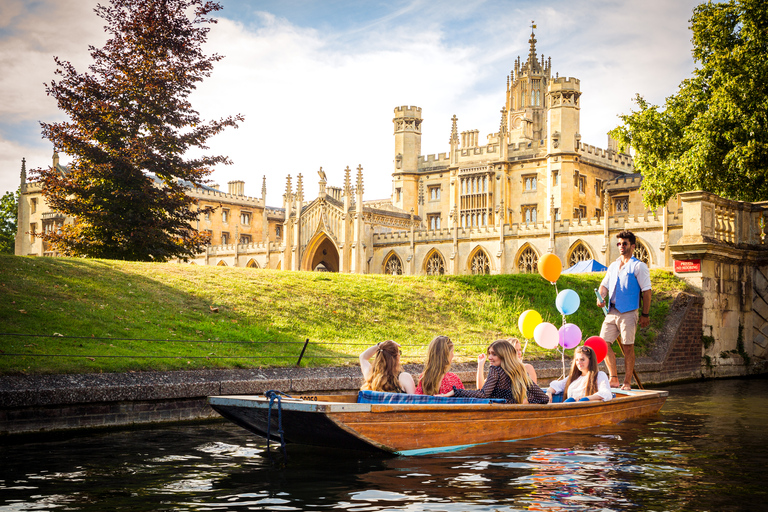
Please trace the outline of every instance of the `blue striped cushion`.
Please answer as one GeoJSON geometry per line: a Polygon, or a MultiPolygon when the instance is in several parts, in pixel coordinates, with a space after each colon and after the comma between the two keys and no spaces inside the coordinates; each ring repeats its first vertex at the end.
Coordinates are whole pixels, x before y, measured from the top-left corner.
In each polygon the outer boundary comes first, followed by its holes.
{"type": "Polygon", "coordinates": [[[435,396],[397,393],[381,392],[366,390],[361,390],[358,394],[357,403],[386,404],[480,404],[505,403],[504,399],[486,399],[466,397],[441,397],[435,396]]]}

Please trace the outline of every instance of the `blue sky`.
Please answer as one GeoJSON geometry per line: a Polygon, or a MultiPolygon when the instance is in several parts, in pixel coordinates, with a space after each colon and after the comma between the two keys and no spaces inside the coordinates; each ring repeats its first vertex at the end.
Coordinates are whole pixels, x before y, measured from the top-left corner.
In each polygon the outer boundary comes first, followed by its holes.
{"type": "MultiPolygon", "coordinates": [[[[211,178],[225,189],[229,180],[245,180],[246,195],[261,195],[261,177],[267,175],[267,204],[281,207],[286,175],[303,174],[309,198],[314,197],[316,172],[322,165],[332,185],[341,185],[344,167],[363,166],[366,200],[390,196],[393,153],[393,108],[404,104],[423,107],[422,152],[428,154],[446,152],[452,114],[458,116],[459,131],[478,129],[482,140],[498,128],[507,79],[516,58],[527,59],[531,20],[536,20],[537,54],[552,58],[553,72],[581,79],[581,141],[605,148],[607,131],[618,125],[618,114],[630,112],[636,92],[655,104],[663,102],[693,70],[689,23],[696,1],[626,0],[598,0],[534,2],[521,0],[465,1],[221,0],[223,8],[211,32],[207,50],[226,56],[192,97],[193,104],[207,120],[242,112],[246,119],[239,129],[226,131],[210,140],[210,153],[230,155],[234,164],[217,168],[211,178]]],[[[54,78],[54,55],[70,61],[82,72],[90,63],[87,46],[104,44],[103,22],[92,13],[95,0],[3,0],[0,4],[0,160],[0,193],[17,188],[22,156],[30,168],[50,165],[51,143],[41,139],[38,121],[52,122],[65,119],[42,85],[54,78]]]]}

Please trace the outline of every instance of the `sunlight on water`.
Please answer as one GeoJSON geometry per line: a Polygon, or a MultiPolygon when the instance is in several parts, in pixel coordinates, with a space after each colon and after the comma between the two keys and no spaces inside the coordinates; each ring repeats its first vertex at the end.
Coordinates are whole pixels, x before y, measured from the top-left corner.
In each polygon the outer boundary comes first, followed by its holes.
{"type": "Polygon", "coordinates": [[[760,476],[768,465],[768,379],[696,383],[670,387],[670,396],[660,415],[598,429],[568,432],[524,441],[483,445],[440,454],[385,458],[290,445],[287,460],[274,445],[269,453],[261,439],[229,423],[178,426],[118,432],[69,435],[1,445],[4,463],[0,469],[0,512],[58,510],[76,511],[147,510],[201,511],[248,510],[292,510],[478,512],[531,510],[552,512],[640,510],[763,510],[768,494],[760,476]]]}

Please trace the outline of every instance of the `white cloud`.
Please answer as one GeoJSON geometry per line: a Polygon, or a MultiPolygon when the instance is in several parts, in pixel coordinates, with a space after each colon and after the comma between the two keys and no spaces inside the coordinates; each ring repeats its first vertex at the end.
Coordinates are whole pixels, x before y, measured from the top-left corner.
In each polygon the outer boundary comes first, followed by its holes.
{"type": "MultiPolygon", "coordinates": [[[[507,77],[517,56],[527,60],[530,19],[536,19],[537,53],[552,57],[553,71],[582,80],[581,130],[584,142],[605,147],[605,132],[618,124],[617,114],[628,112],[637,91],[653,102],[662,102],[692,70],[688,23],[695,1],[554,2],[545,7],[525,2],[402,2],[365,20],[360,7],[343,23],[321,3],[301,3],[317,12],[303,18],[317,22],[298,24],[275,15],[270,2],[258,2],[258,13],[232,0],[224,3],[240,5],[241,23],[227,19],[227,8],[211,31],[207,51],[225,55],[191,99],[206,120],[241,113],[247,118],[238,130],[228,129],[211,140],[209,153],[230,155],[235,165],[218,168],[211,178],[225,188],[228,180],[245,179],[247,194],[260,196],[262,174],[268,177],[268,205],[280,206],[286,175],[304,174],[306,196],[316,194],[316,170],[322,165],[332,185],[342,184],[344,167],[364,166],[366,199],[387,197],[390,193],[393,152],[393,108],[404,104],[423,108],[423,154],[446,152],[453,113],[459,118],[459,130],[479,129],[482,137],[498,130],[507,77]]],[[[0,65],[13,71],[0,75],[0,191],[16,188],[21,157],[26,155],[29,167],[49,165],[51,149],[46,142],[34,142],[34,121],[62,119],[52,99],[46,97],[41,83],[54,78],[52,54],[72,61],[82,71],[88,63],[87,44],[103,45],[102,21],[92,13],[92,6],[80,0],[50,1],[40,10],[21,9],[18,0],[7,0],[0,14],[0,65]],[[17,127],[32,134],[8,133],[17,127]]]]}

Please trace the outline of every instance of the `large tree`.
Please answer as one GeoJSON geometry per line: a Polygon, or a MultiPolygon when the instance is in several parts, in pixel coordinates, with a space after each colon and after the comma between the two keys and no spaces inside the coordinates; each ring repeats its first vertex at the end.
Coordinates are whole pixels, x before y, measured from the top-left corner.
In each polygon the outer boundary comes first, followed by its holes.
{"type": "Polygon", "coordinates": [[[105,31],[111,36],[103,48],[88,47],[93,61],[87,73],[78,73],[72,64],[56,57],[58,79],[46,84],[47,91],[71,120],[58,123],[41,123],[44,137],[74,159],[65,173],[53,168],[34,171],[43,183],[43,194],[52,208],[75,219],[75,223],[65,225],[61,231],[42,234],[43,238],[65,255],[146,261],[161,261],[177,257],[185,258],[200,252],[207,242],[207,236],[193,229],[194,222],[202,212],[185,192],[191,184],[204,184],[216,163],[230,163],[226,156],[184,157],[191,148],[207,149],[206,140],[243,119],[240,115],[204,123],[189,101],[189,95],[204,78],[210,76],[214,62],[222,59],[220,55],[205,55],[202,50],[211,24],[216,22],[209,14],[222,8],[218,3],[199,0],[110,0],[110,5],[98,5],[94,12],[105,21],[105,31]]]}
{"type": "Polygon", "coordinates": [[[621,117],[624,124],[611,132],[623,145],[630,144],[635,150],[635,166],[643,175],[642,189],[645,204],[654,208],[665,204],[674,194],[689,190],[704,190],[736,200],[757,201],[768,199],[768,0],[733,0],[726,3],[706,3],[695,7],[691,21],[693,53],[696,66],[692,77],[683,81],[677,94],[667,98],[664,108],[649,104],[639,94],[636,99],[639,109],[621,117]]]}
{"type": "Polygon", "coordinates": [[[15,237],[17,230],[17,218],[18,192],[7,191],[0,199],[0,253],[11,254],[15,254],[15,237]]]}

